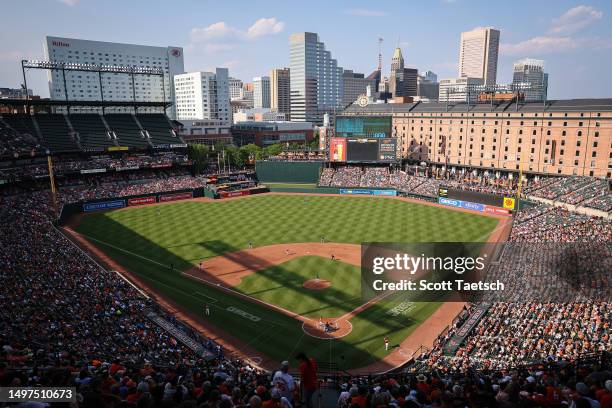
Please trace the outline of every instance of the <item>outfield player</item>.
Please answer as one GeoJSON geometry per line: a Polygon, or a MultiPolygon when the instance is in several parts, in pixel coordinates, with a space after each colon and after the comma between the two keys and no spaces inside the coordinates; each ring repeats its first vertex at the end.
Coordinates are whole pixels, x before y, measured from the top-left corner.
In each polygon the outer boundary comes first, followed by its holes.
{"type": "Polygon", "coordinates": [[[386,337],[384,338],[385,350],[388,351],[389,347],[389,343],[390,341],[388,337],[386,337]]]}
{"type": "Polygon", "coordinates": [[[205,311],[205,316],[210,316],[210,309],[208,304],[205,304],[204,313],[205,311]]]}

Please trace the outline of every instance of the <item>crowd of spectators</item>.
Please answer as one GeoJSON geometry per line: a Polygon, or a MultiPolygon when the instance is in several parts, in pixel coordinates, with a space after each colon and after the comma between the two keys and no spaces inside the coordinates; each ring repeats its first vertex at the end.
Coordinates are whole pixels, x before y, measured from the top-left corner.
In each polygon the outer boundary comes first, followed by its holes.
{"type": "MultiPolygon", "coordinates": [[[[188,163],[189,159],[185,154],[174,152],[165,152],[153,155],[145,154],[128,154],[120,156],[93,156],[89,157],[85,160],[80,157],[55,158],[53,162],[53,170],[55,175],[60,176],[66,174],[77,173],[84,170],[103,169],[107,171],[116,171],[152,168],[158,168],[171,167],[174,165],[188,163]]],[[[0,171],[4,178],[15,178],[19,180],[44,176],[49,176],[48,161],[38,159],[37,163],[26,165],[19,165],[3,167],[0,171]]]]}
{"type": "Polygon", "coordinates": [[[45,152],[45,148],[40,143],[37,138],[29,134],[20,133],[7,126],[0,119],[0,157],[30,156],[33,153],[45,152]]]}
{"type": "MultiPolygon", "coordinates": [[[[350,187],[395,188],[404,192],[434,198],[438,197],[438,187],[444,186],[458,189],[502,196],[515,196],[518,192],[518,178],[500,177],[493,172],[461,171],[457,172],[426,169],[422,170],[407,169],[407,171],[385,167],[374,167],[354,165],[346,165],[333,168],[323,168],[319,182],[319,186],[350,187]]],[[[531,196],[553,200],[563,203],[585,206],[607,212],[612,211],[612,194],[609,189],[607,180],[585,177],[524,177],[521,187],[521,197],[526,198],[531,196]]]]}
{"type": "Polygon", "coordinates": [[[513,227],[511,241],[518,242],[568,242],[597,241],[610,242],[612,238],[612,223],[608,220],[602,218],[575,213],[560,207],[541,205],[533,207],[523,208],[519,213],[513,227]]]}
{"type": "Polygon", "coordinates": [[[40,192],[0,198],[0,218],[4,220],[3,232],[0,236],[0,273],[3,289],[0,293],[0,386],[77,386],[79,407],[153,406],[174,407],[187,400],[216,407],[245,406],[255,394],[261,400],[270,400],[274,394],[268,374],[243,361],[224,357],[221,347],[193,332],[189,332],[213,357],[205,359],[180,343],[176,338],[147,318],[147,311],[153,310],[175,324],[182,324],[114,272],[101,268],[71,243],[51,225],[53,214],[48,192],[40,192]]]}

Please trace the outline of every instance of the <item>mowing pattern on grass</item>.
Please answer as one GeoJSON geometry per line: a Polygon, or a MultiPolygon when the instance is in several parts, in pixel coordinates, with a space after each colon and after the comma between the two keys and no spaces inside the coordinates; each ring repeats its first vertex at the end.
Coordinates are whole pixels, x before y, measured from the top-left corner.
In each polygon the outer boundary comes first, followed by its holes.
{"type": "Polygon", "coordinates": [[[268,303],[276,305],[300,315],[313,318],[324,317],[338,317],[353,310],[362,304],[360,285],[360,268],[338,261],[334,261],[316,256],[304,256],[258,272],[243,279],[240,285],[234,288],[243,293],[268,303]],[[317,277],[331,281],[332,287],[319,291],[314,291],[303,287],[304,281],[317,277]]]}
{"type": "MultiPolygon", "coordinates": [[[[497,223],[495,219],[392,199],[365,197],[278,195],[264,195],[229,201],[189,202],[129,209],[86,215],[76,229],[109,255],[179,306],[201,317],[204,303],[211,305],[212,313],[206,320],[223,329],[277,361],[289,359],[299,350],[305,350],[320,360],[337,362],[341,368],[361,367],[382,358],[386,354],[381,339],[388,335],[393,343],[399,343],[439,307],[437,303],[418,303],[398,316],[389,315],[389,310],[407,300],[400,294],[390,296],[352,318],[353,331],[349,335],[333,342],[313,338],[304,334],[300,322],[266,307],[221,291],[181,275],[181,271],[188,269],[203,259],[247,248],[250,241],[255,247],[287,242],[319,242],[322,235],[327,241],[351,243],[382,241],[415,242],[442,241],[485,241],[497,223]],[[255,321],[244,318],[236,309],[248,312],[260,319],[255,321]]],[[[246,281],[241,289],[252,296],[274,299],[273,303],[292,303],[290,309],[317,317],[324,313],[337,314],[354,309],[355,287],[351,282],[341,282],[345,272],[354,267],[338,262],[329,267],[327,260],[305,258],[291,261],[254,275],[253,282],[246,281]],[[319,292],[305,290],[302,285],[314,268],[320,268],[321,277],[334,281],[332,287],[319,292]],[[284,278],[275,281],[272,277],[278,275],[284,278]]]]}

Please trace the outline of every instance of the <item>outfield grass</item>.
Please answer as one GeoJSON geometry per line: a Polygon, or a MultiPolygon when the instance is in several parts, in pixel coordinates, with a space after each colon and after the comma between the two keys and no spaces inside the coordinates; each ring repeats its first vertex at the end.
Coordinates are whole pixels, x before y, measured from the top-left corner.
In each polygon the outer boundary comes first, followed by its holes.
{"type": "MultiPolygon", "coordinates": [[[[334,361],[344,368],[361,367],[385,355],[382,337],[389,336],[392,343],[399,343],[438,307],[438,303],[419,303],[403,315],[395,317],[388,316],[389,310],[406,299],[400,294],[389,297],[358,315],[352,320],[353,330],[347,337],[333,341],[315,339],[304,334],[298,321],[245,299],[230,295],[182,276],[180,272],[206,258],[246,248],[249,242],[259,246],[288,242],[319,242],[321,235],[328,241],[350,243],[373,242],[486,241],[498,221],[487,217],[386,198],[288,195],[264,195],[235,200],[207,202],[182,202],[160,206],[152,206],[86,215],[76,229],[125,267],[138,275],[147,283],[183,307],[201,315],[205,302],[212,306],[211,323],[220,327],[276,360],[291,359],[297,351],[304,350],[323,361],[334,361]],[[230,306],[247,311],[261,318],[260,322],[252,322],[226,309],[230,306]]],[[[352,266],[315,257],[302,257],[245,278],[238,289],[253,296],[308,315],[337,314],[354,309],[358,286],[348,276],[356,271],[352,266]],[[321,277],[335,282],[332,288],[319,292],[302,290],[300,280],[308,278],[314,268],[321,269],[321,277]]]]}

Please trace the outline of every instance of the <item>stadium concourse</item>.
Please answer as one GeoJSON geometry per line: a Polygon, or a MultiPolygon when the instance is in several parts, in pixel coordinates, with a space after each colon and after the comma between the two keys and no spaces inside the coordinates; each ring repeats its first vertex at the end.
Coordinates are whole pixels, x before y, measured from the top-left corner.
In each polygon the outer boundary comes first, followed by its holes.
{"type": "MultiPolygon", "coordinates": [[[[54,227],[56,215],[49,190],[46,162],[33,155],[24,160],[5,159],[0,170],[0,218],[3,224],[0,242],[2,290],[0,294],[0,386],[77,386],[79,407],[196,407],[278,407],[299,406],[298,395],[282,389],[280,378],[288,379],[288,373],[264,370],[237,355],[229,355],[225,349],[180,320],[113,271],[105,270],[54,227]],[[185,337],[194,341],[188,346],[185,337]]],[[[306,359],[289,361],[289,371],[305,385],[321,389],[322,406],[357,407],[489,406],[518,407],[535,406],[612,407],[612,377],[610,373],[610,303],[605,301],[550,303],[527,301],[494,303],[452,354],[446,352],[448,343],[480,309],[478,304],[469,305],[432,348],[400,369],[383,374],[352,377],[339,372],[316,377],[315,366],[306,359]]],[[[181,148],[153,151],[60,155],[54,159],[60,203],[207,187],[208,176],[193,176],[189,159],[181,148]]],[[[536,201],[516,215],[510,242],[574,242],[609,243],[612,239],[610,220],[570,210],[577,205],[609,213],[612,209],[612,199],[605,181],[588,178],[529,178],[522,194],[570,206],[558,206],[536,201]]],[[[440,174],[432,170],[420,175],[378,167],[347,166],[322,170],[320,186],[393,187],[414,197],[433,198],[439,185],[498,194],[516,194],[516,180],[470,173],[440,174]]],[[[31,152],[39,139],[28,137],[27,129],[7,125],[2,134],[2,149],[10,154],[31,152]]],[[[604,266],[591,279],[609,282],[610,269],[604,266]]],[[[239,178],[257,184],[252,173],[240,173],[239,178]]]]}

